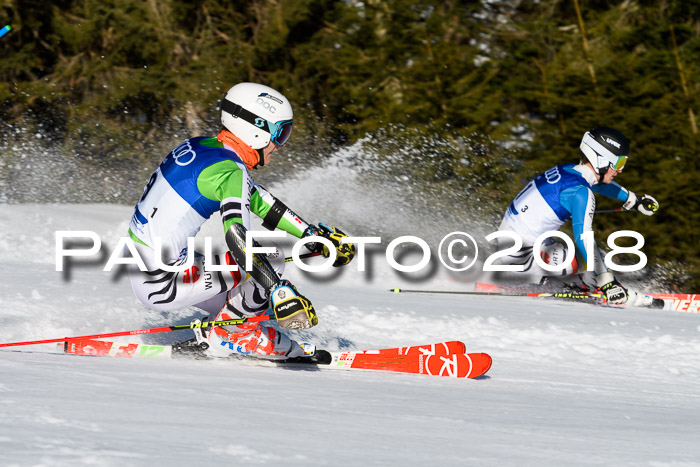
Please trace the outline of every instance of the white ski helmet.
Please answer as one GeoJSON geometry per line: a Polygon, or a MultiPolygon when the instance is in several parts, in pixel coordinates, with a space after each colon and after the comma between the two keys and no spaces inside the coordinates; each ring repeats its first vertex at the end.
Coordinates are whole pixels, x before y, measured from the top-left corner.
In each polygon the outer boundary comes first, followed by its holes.
{"type": "Polygon", "coordinates": [[[614,129],[606,127],[599,127],[586,132],[583,137],[580,146],[580,150],[582,154],[592,165],[595,171],[602,176],[611,167],[616,170],[622,170],[630,153],[630,142],[622,133],[614,129]]]}
{"type": "Polygon", "coordinates": [[[232,87],[223,98],[221,104],[221,122],[224,127],[252,148],[258,150],[264,148],[272,141],[279,146],[286,144],[292,129],[293,109],[285,96],[273,89],[265,85],[253,83],[241,83],[232,87]]]}

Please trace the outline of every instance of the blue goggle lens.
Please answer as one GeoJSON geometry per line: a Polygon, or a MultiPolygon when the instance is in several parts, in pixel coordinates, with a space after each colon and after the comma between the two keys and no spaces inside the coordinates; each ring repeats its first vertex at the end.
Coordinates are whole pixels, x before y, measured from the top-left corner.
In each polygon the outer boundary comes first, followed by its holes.
{"type": "Polygon", "coordinates": [[[283,121],[275,123],[270,125],[272,130],[271,135],[271,139],[276,145],[280,146],[284,146],[288,140],[291,134],[292,130],[292,121],[291,120],[287,121],[283,121]]]}

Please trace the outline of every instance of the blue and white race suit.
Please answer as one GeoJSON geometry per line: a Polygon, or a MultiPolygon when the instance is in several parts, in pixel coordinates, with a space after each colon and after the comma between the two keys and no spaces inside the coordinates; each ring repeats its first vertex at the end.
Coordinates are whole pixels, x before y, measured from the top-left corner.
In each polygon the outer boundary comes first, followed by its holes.
{"type": "MultiPolygon", "coordinates": [[[[624,202],[629,198],[629,191],[616,183],[604,184],[597,182],[594,172],[585,165],[564,164],[552,168],[530,181],[511,203],[507,209],[499,230],[512,230],[522,238],[523,246],[517,253],[501,257],[502,264],[524,265],[524,272],[542,275],[552,275],[557,273],[548,272],[534,264],[533,249],[535,240],[542,234],[548,231],[556,231],[565,223],[571,219],[573,229],[576,252],[576,260],[559,274],[566,275],[588,270],[587,259],[589,255],[583,236],[587,232],[593,232],[592,226],[596,204],[594,192],[624,202]]],[[[598,249],[594,242],[594,251],[590,252],[594,260],[593,269],[596,275],[606,271],[598,249]]],[[[500,238],[498,247],[501,251],[508,245],[507,239],[500,238]]]]}

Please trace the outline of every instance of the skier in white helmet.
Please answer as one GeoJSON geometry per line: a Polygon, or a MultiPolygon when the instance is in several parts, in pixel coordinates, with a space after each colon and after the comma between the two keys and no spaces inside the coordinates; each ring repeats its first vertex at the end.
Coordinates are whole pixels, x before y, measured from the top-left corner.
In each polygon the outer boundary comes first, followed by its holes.
{"type": "MultiPolygon", "coordinates": [[[[251,212],[263,219],[263,226],[271,230],[278,228],[299,238],[316,235],[329,239],[335,247],[337,256],[334,266],[346,265],[355,255],[355,245],[340,243],[344,233],[333,227],[310,225],[251,178],[250,170],[270,164],[273,153],[286,144],[292,131],[293,111],[286,97],[270,87],[253,83],[240,83],[229,89],[221,103],[221,120],[223,128],[216,138],[198,137],[187,140],[170,152],[151,176],[135,209],[129,227],[129,234],[148,271],[131,271],[130,278],[135,295],[149,308],[166,311],[193,305],[207,312],[217,320],[247,318],[263,314],[271,305],[281,327],[303,330],[318,324],[314,306],[288,281],[280,279],[285,265],[283,254],[259,255],[250,270],[245,270],[245,236],[250,227],[251,212]],[[240,265],[237,271],[215,271],[205,263],[205,257],[197,254],[193,265],[181,273],[162,270],[155,263],[156,246],[162,246],[162,263],[170,265],[183,265],[188,257],[188,237],[194,237],[208,218],[216,211],[220,211],[230,252],[214,256],[211,260],[215,266],[240,265]]],[[[235,326],[213,327],[208,336],[210,348],[226,353],[248,354],[263,358],[280,359],[303,356],[304,348],[273,327],[251,322],[235,326]]],[[[330,251],[320,242],[306,244],[311,251],[319,251],[328,258],[330,251]]]]}
{"type": "MultiPolygon", "coordinates": [[[[515,198],[506,211],[499,230],[512,230],[522,238],[523,246],[519,251],[501,258],[501,264],[522,265],[527,273],[539,276],[550,276],[555,273],[566,276],[587,271],[588,248],[581,234],[594,230],[592,226],[596,205],[594,192],[623,202],[622,208],[626,210],[636,210],[650,217],[659,209],[659,204],[650,194],[638,197],[635,193],[624,188],[613,180],[623,169],[630,153],[630,142],[623,134],[613,128],[599,127],[586,132],[583,137],[580,146],[581,159],[578,165],[566,164],[553,167],[530,182],[515,198]],[[547,231],[557,230],[571,218],[577,254],[562,272],[553,273],[538,267],[533,258],[533,246],[536,238],[547,231]]],[[[605,295],[609,304],[625,304],[629,297],[628,292],[605,266],[598,247],[594,244],[593,281],[589,281],[590,273],[582,277],[584,288],[597,286],[605,295]]],[[[562,265],[565,258],[565,245],[550,238],[543,243],[542,256],[547,264],[562,265]]],[[[498,250],[502,250],[511,244],[504,238],[499,238],[498,250]]]]}

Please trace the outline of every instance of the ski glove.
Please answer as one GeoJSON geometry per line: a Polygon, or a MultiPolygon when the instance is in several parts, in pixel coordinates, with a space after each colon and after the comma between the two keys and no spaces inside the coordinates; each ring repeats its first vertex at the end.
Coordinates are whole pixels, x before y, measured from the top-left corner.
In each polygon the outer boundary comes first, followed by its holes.
{"type": "Polygon", "coordinates": [[[605,295],[608,304],[619,305],[626,303],[628,299],[628,295],[627,291],[615,278],[612,273],[606,272],[596,276],[597,283],[601,290],[605,295]]]}
{"type": "Polygon", "coordinates": [[[623,205],[623,209],[627,210],[631,210],[636,209],[645,215],[650,216],[654,214],[659,208],[659,204],[656,199],[651,196],[646,194],[640,198],[637,197],[636,194],[630,191],[628,199],[623,205]]]}
{"type": "Polygon", "coordinates": [[[310,301],[298,292],[294,286],[287,280],[282,280],[281,282],[272,287],[269,294],[270,298],[270,304],[273,310],[278,323],[281,327],[288,329],[307,329],[313,327],[319,322],[314,308],[310,301]]]}
{"type": "MultiPolygon", "coordinates": [[[[336,253],[336,259],[332,266],[336,267],[348,264],[354,258],[356,251],[354,244],[350,243],[341,243],[341,239],[348,236],[335,227],[329,227],[322,223],[319,223],[319,228],[313,225],[309,225],[302,237],[313,236],[319,236],[330,240],[335,247],[336,253]]],[[[321,242],[307,243],[307,248],[312,252],[320,252],[324,257],[328,258],[330,254],[329,248],[321,242]]]]}

